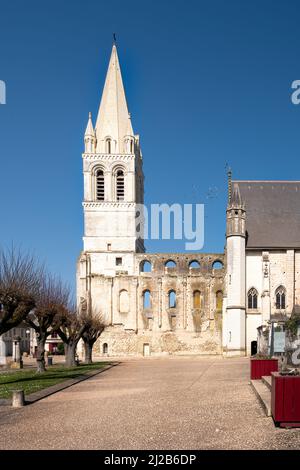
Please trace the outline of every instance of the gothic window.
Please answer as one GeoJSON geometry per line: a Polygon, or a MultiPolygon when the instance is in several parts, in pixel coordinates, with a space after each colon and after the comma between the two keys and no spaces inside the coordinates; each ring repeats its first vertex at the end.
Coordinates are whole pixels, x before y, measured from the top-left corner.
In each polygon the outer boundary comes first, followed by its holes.
{"type": "Polygon", "coordinates": [[[251,288],[248,292],[248,309],[257,309],[258,292],[257,291],[255,288],[251,288]]]}
{"type": "Polygon", "coordinates": [[[104,177],[104,173],[102,170],[98,170],[96,174],[96,199],[103,202],[105,195],[104,191],[105,191],[104,177]]]}
{"type": "Polygon", "coordinates": [[[106,153],[111,154],[112,145],[111,145],[112,143],[110,138],[106,139],[106,153]]]}
{"type": "Polygon", "coordinates": [[[142,261],[140,265],[140,271],[143,272],[151,272],[152,268],[151,263],[149,261],[145,260],[146,261],[142,261]]]}
{"type": "Polygon", "coordinates": [[[282,286],[280,286],[276,291],[276,309],[285,309],[286,307],[286,292],[284,287],[282,286]]]}
{"type": "Polygon", "coordinates": [[[124,289],[125,290],[121,290],[119,296],[119,309],[120,313],[128,313],[129,311],[129,298],[128,291],[124,289]]]}
{"type": "Polygon", "coordinates": [[[108,344],[106,343],[104,343],[102,349],[103,354],[106,355],[108,354],[108,344]]]}
{"type": "Polygon", "coordinates": [[[217,291],[216,294],[216,308],[217,312],[222,312],[223,300],[223,292],[221,291],[217,291]]]}
{"type": "Polygon", "coordinates": [[[174,290],[170,290],[168,296],[168,300],[169,308],[175,308],[176,306],[176,292],[174,290]]]}
{"type": "Polygon", "coordinates": [[[123,170],[118,170],[116,174],[116,199],[119,201],[123,201],[124,199],[125,193],[124,174],[123,170]]]}
{"type": "Polygon", "coordinates": [[[194,269],[199,269],[200,267],[200,263],[196,260],[194,260],[190,262],[189,267],[189,268],[194,269]]]}
{"type": "Polygon", "coordinates": [[[150,292],[149,290],[145,290],[143,293],[143,309],[150,309],[151,307],[151,299],[150,292]]]}
{"type": "Polygon", "coordinates": [[[201,307],[201,292],[198,290],[197,290],[193,292],[193,308],[196,309],[200,309],[201,307]]]}

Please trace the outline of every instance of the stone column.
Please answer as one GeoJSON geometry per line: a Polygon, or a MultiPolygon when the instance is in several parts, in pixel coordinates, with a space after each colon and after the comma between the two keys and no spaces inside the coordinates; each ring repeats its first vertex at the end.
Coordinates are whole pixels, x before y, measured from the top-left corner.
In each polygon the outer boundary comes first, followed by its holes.
{"type": "Polygon", "coordinates": [[[187,287],[187,282],[186,278],[183,278],[182,285],[182,296],[183,314],[183,329],[186,329],[187,327],[187,307],[186,303],[187,297],[187,291],[186,293],[187,287]]]}
{"type": "Polygon", "coordinates": [[[295,298],[295,254],[294,250],[287,250],[286,255],[286,264],[287,268],[286,269],[286,289],[287,297],[286,301],[287,313],[291,315],[294,310],[295,298]]]}
{"type": "Polygon", "coordinates": [[[111,315],[111,325],[115,324],[114,323],[114,319],[113,310],[114,306],[113,303],[114,287],[114,279],[112,276],[111,280],[110,293],[110,299],[111,315]]]}
{"type": "Polygon", "coordinates": [[[138,278],[135,278],[133,284],[134,284],[135,294],[135,332],[138,333],[139,329],[139,282],[138,278]]]}
{"type": "Polygon", "coordinates": [[[160,278],[159,277],[157,281],[158,289],[158,319],[159,319],[158,323],[158,327],[161,328],[162,326],[162,279],[160,278]]]}
{"type": "Polygon", "coordinates": [[[7,364],[6,349],[6,343],[4,339],[3,340],[3,336],[4,335],[0,336],[0,363],[1,365],[5,365],[7,364]]]}
{"type": "Polygon", "coordinates": [[[111,171],[106,171],[104,172],[105,184],[105,200],[108,201],[112,201],[113,199],[113,180],[112,182],[113,177],[111,171]]]}
{"type": "Polygon", "coordinates": [[[13,343],[13,362],[12,367],[17,368],[22,368],[23,366],[22,356],[21,351],[20,342],[21,344],[21,338],[18,336],[14,338],[13,343]]]}
{"type": "Polygon", "coordinates": [[[262,284],[263,288],[261,298],[261,302],[262,320],[264,324],[270,320],[271,310],[270,287],[270,269],[269,252],[262,252],[262,262],[263,280],[262,284]]]}

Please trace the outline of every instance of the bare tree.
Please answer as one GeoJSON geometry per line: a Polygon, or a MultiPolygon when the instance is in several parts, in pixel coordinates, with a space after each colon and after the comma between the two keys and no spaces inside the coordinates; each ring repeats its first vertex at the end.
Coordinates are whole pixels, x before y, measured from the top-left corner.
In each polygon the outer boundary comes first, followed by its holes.
{"type": "Polygon", "coordinates": [[[47,338],[51,333],[53,324],[56,317],[59,317],[65,313],[69,300],[69,288],[63,284],[61,280],[47,274],[43,276],[37,296],[35,309],[29,315],[26,322],[36,331],[37,347],[36,357],[37,365],[37,372],[41,373],[45,372],[45,346],[47,338]]]}
{"type": "Polygon", "coordinates": [[[88,326],[87,322],[82,321],[82,317],[78,313],[76,307],[68,307],[70,308],[55,317],[55,322],[53,327],[53,331],[57,332],[64,344],[66,365],[70,367],[76,365],[76,361],[75,357],[77,345],[83,334],[87,330],[88,326]]]}
{"type": "Polygon", "coordinates": [[[82,321],[87,324],[87,328],[82,335],[82,339],[84,343],[85,357],[85,363],[90,364],[92,363],[92,354],[93,348],[95,343],[102,333],[105,327],[104,321],[100,315],[93,312],[93,314],[87,315],[82,315],[82,321]]]}
{"type": "Polygon", "coordinates": [[[23,254],[18,250],[13,247],[12,249],[0,252],[0,304],[1,308],[0,315],[0,335],[19,325],[23,321],[36,305],[36,297],[39,290],[40,282],[44,272],[44,267],[38,264],[33,256],[28,254],[23,254]]]}

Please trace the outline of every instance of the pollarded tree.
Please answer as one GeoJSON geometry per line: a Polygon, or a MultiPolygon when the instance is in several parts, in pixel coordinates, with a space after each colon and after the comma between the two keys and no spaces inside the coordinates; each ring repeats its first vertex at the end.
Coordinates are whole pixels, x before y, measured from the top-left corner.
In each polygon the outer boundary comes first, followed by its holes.
{"type": "Polygon", "coordinates": [[[41,279],[44,274],[44,267],[38,264],[33,256],[28,254],[23,254],[18,250],[14,248],[9,250],[0,252],[0,304],[1,308],[0,313],[0,335],[19,325],[23,321],[34,308],[36,304],[36,299],[40,286],[41,279]]]}
{"type": "Polygon", "coordinates": [[[57,315],[56,316],[54,321],[53,330],[55,332],[59,335],[62,340],[64,344],[65,354],[65,359],[66,365],[70,367],[76,365],[76,361],[75,356],[78,343],[84,333],[88,329],[88,324],[82,320],[80,315],[75,307],[69,307],[69,308],[57,315]]]}
{"type": "Polygon", "coordinates": [[[36,300],[36,307],[29,315],[26,322],[36,331],[37,347],[36,355],[37,367],[37,372],[40,373],[45,372],[45,346],[47,338],[51,333],[54,322],[57,323],[57,319],[64,314],[67,308],[69,300],[69,288],[63,284],[61,280],[49,275],[44,275],[41,281],[40,289],[39,289],[36,300]]]}
{"type": "Polygon", "coordinates": [[[90,364],[92,363],[92,354],[93,348],[95,343],[102,333],[104,331],[105,325],[101,315],[93,313],[89,315],[81,315],[82,321],[87,324],[87,328],[82,335],[82,339],[84,343],[85,357],[85,363],[90,364]]]}

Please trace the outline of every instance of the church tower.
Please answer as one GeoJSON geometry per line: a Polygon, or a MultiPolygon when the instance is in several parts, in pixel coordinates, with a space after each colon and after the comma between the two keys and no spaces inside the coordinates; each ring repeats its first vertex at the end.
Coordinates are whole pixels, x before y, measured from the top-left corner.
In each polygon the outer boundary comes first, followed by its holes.
{"type": "Polygon", "coordinates": [[[83,209],[84,213],[84,221],[83,254],[90,258],[90,270],[100,275],[114,276],[120,271],[129,275],[133,274],[134,266],[134,254],[138,252],[144,252],[144,244],[142,238],[136,229],[136,214],[138,210],[137,204],[143,204],[143,189],[144,179],[142,167],[142,157],[139,141],[139,136],[134,134],[125,94],[121,73],[116,44],[113,44],[111,55],[101,100],[97,118],[94,126],[90,112],[84,139],[85,149],[83,155],[84,193],[83,209]]]}
{"type": "Polygon", "coordinates": [[[227,226],[226,229],[226,247],[227,263],[226,286],[227,297],[225,314],[223,320],[223,351],[225,355],[245,355],[246,316],[245,299],[245,275],[246,265],[245,242],[246,235],[245,226],[245,221],[246,211],[240,195],[238,184],[234,182],[232,189],[231,176],[231,172],[229,175],[229,197],[226,215],[227,226]]]}

